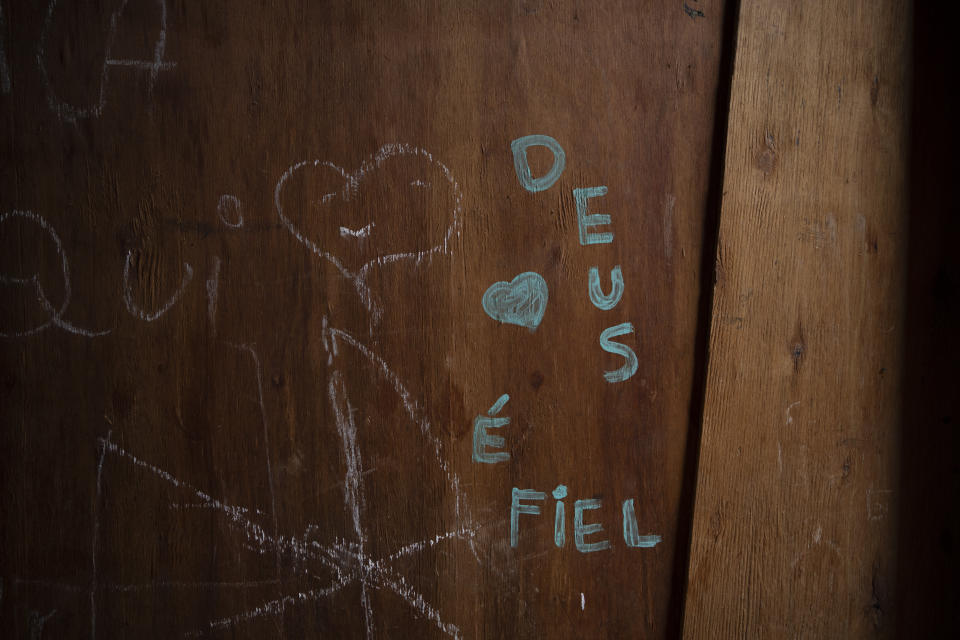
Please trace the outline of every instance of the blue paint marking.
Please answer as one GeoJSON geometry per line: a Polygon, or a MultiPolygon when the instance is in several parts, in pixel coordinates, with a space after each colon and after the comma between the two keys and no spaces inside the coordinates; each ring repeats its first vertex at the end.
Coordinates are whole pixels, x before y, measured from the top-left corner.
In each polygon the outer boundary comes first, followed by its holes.
{"type": "Polygon", "coordinates": [[[628,322],[608,328],[601,333],[599,341],[602,349],[606,352],[622,356],[626,362],[622,367],[616,370],[603,372],[604,378],[611,383],[623,382],[633,376],[638,368],[638,360],[636,355],[630,347],[611,340],[612,338],[632,333],[634,329],[632,324],[628,322]]]}
{"type": "Polygon", "coordinates": [[[510,423],[510,418],[495,418],[510,399],[509,394],[503,394],[491,407],[487,416],[477,416],[474,421],[473,448],[472,460],[476,462],[491,464],[508,461],[510,457],[509,452],[499,451],[489,452],[487,447],[500,448],[505,444],[505,439],[500,436],[492,435],[487,432],[487,428],[500,428],[510,423]]]}
{"type": "Polygon", "coordinates": [[[627,546],[637,548],[652,548],[662,541],[661,537],[656,535],[639,535],[634,506],[634,499],[625,500],[622,507],[623,531],[624,540],[627,546]]]}
{"type": "Polygon", "coordinates": [[[497,282],[490,286],[483,295],[482,304],[484,311],[492,318],[502,323],[524,326],[534,331],[542,321],[548,299],[548,287],[543,277],[534,272],[526,272],[518,275],[509,283],[503,281],[497,282]]]}
{"type": "Polygon", "coordinates": [[[624,285],[621,268],[618,264],[611,271],[611,290],[610,294],[604,294],[601,287],[599,273],[597,267],[591,267],[588,276],[588,291],[590,299],[595,306],[602,310],[609,310],[613,308],[618,304],[622,297],[624,292],[624,285]]]}
{"type": "Polygon", "coordinates": [[[511,141],[511,146],[516,174],[522,186],[527,190],[534,193],[548,189],[556,183],[565,168],[565,153],[562,147],[554,138],[544,135],[529,135],[511,141]],[[543,176],[536,179],[532,177],[527,157],[527,149],[531,146],[543,146],[548,148],[554,156],[554,162],[549,172],[543,176]]]}
{"type": "Polygon", "coordinates": [[[581,245],[602,244],[611,243],[615,235],[611,232],[593,232],[588,229],[592,227],[610,224],[611,220],[610,216],[606,214],[588,214],[588,199],[604,196],[609,191],[605,185],[600,187],[578,188],[573,189],[578,219],[579,235],[581,245]]]}
{"type": "Polygon", "coordinates": [[[522,500],[544,500],[546,497],[546,493],[533,490],[521,490],[513,487],[512,491],[510,539],[511,547],[515,548],[518,544],[519,538],[519,514],[538,515],[542,512],[539,505],[522,504],[522,500]]]}
{"type": "Polygon", "coordinates": [[[585,542],[585,537],[592,534],[599,533],[603,531],[602,525],[595,523],[585,525],[583,522],[583,512],[587,510],[599,509],[601,505],[601,499],[587,499],[575,501],[574,528],[575,545],[579,552],[586,553],[595,552],[600,550],[609,549],[611,545],[609,540],[589,543],[585,542]]]}
{"type": "Polygon", "coordinates": [[[509,394],[502,394],[498,399],[491,407],[487,414],[492,416],[498,414],[510,399],[509,394]]]}
{"type": "Polygon", "coordinates": [[[561,483],[552,491],[552,496],[557,500],[555,512],[554,543],[556,547],[561,548],[565,545],[565,508],[563,500],[567,495],[567,487],[561,483]]]}

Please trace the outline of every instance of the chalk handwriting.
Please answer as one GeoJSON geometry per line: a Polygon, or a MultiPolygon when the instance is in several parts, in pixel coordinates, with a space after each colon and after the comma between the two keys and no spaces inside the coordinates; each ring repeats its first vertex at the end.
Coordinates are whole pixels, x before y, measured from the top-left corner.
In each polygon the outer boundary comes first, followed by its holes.
{"type": "Polygon", "coordinates": [[[166,0],[157,0],[160,8],[160,18],[159,33],[154,44],[153,58],[148,60],[112,59],[110,54],[117,37],[118,25],[129,0],[123,0],[115,12],[111,14],[109,27],[106,36],[103,62],[100,70],[97,97],[94,103],[82,106],[71,104],[59,98],[53,87],[46,63],[46,46],[53,17],[59,0],[50,0],[37,48],[36,59],[42,82],[46,89],[48,106],[61,121],[75,123],[80,119],[100,117],[106,105],[106,94],[109,70],[114,67],[150,71],[148,90],[152,93],[159,71],[173,68],[176,63],[164,60],[167,32],[167,9],[166,0]]]}
{"type": "Polygon", "coordinates": [[[528,515],[538,515],[542,512],[540,506],[535,504],[526,504],[522,501],[538,500],[543,501],[546,497],[546,493],[527,489],[524,490],[513,488],[512,493],[510,524],[510,546],[516,548],[519,542],[519,517],[521,514],[528,515]]]}
{"type": "Polygon", "coordinates": [[[522,186],[530,192],[537,192],[549,189],[560,177],[565,167],[565,152],[559,143],[552,137],[545,135],[529,135],[511,141],[515,172],[522,186]],[[552,152],[554,160],[550,170],[543,176],[539,178],[532,177],[527,155],[527,149],[532,146],[544,146],[552,152]]]}
{"type": "Polygon", "coordinates": [[[241,204],[237,197],[229,194],[224,194],[219,197],[217,209],[219,218],[224,225],[232,229],[238,229],[243,227],[244,221],[241,204]]]}
{"type": "Polygon", "coordinates": [[[556,547],[561,548],[565,545],[565,504],[562,500],[567,496],[567,487],[561,483],[553,490],[552,495],[557,502],[555,508],[554,542],[556,547]]]}
{"type": "Polygon", "coordinates": [[[602,349],[606,352],[622,356],[625,361],[624,365],[616,370],[603,372],[604,378],[611,383],[622,382],[632,377],[638,369],[638,360],[634,351],[629,347],[621,343],[614,342],[612,338],[633,333],[634,329],[632,323],[626,322],[606,329],[601,333],[599,341],[602,349]]]}
{"type": "MultiPolygon", "coordinates": [[[[584,523],[584,512],[598,510],[602,507],[602,500],[595,498],[578,500],[574,501],[574,539],[577,550],[582,553],[591,553],[612,548],[610,540],[597,540],[587,541],[587,536],[603,533],[603,526],[598,523],[584,523]]],[[[543,501],[546,497],[545,493],[530,489],[524,490],[513,488],[511,503],[511,522],[510,541],[511,547],[517,547],[519,540],[520,515],[537,516],[541,514],[541,506],[530,501],[543,501]]],[[[624,541],[627,547],[636,548],[653,548],[662,541],[659,535],[639,535],[633,498],[622,503],[622,524],[624,541]]],[[[552,496],[556,501],[554,513],[553,541],[556,547],[561,548],[565,545],[565,504],[562,500],[568,496],[568,487],[560,483],[552,492],[552,496]]]]}
{"type": "Polygon", "coordinates": [[[510,399],[509,394],[502,394],[490,409],[487,416],[477,416],[474,421],[473,444],[473,453],[472,458],[474,462],[480,462],[490,464],[508,461],[510,457],[509,453],[504,451],[488,451],[488,447],[502,448],[506,440],[502,436],[492,435],[487,432],[487,428],[500,428],[510,424],[510,418],[506,417],[499,418],[495,417],[510,399]]]}
{"type": "Polygon", "coordinates": [[[625,543],[630,547],[643,548],[650,548],[655,547],[661,541],[661,537],[657,535],[640,535],[638,529],[634,506],[634,500],[630,499],[623,502],[622,507],[622,513],[623,535],[625,543]]]}
{"type": "Polygon", "coordinates": [[[602,310],[609,310],[613,308],[618,304],[624,293],[624,285],[621,268],[618,264],[611,271],[611,292],[608,294],[604,294],[601,287],[599,273],[597,267],[591,267],[588,276],[588,292],[590,299],[595,306],[602,310]]]}
{"type": "Polygon", "coordinates": [[[184,272],[180,286],[171,295],[163,305],[153,312],[148,312],[140,307],[134,300],[130,275],[132,251],[127,251],[123,273],[123,297],[127,310],[133,315],[148,322],[154,321],[169,311],[174,305],[192,280],[193,276],[193,270],[189,263],[183,262],[184,272]]]}
{"type": "Polygon", "coordinates": [[[518,275],[509,283],[503,281],[497,282],[490,286],[483,295],[482,304],[484,311],[492,318],[502,323],[527,327],[533,332],[543,319],[548,299],[548,287],[543,277],[534,272],[526,272],[518,275]]]}
{"type": "Polygon", "coordinates": [[[38,302],[46,315],[46,320],[38,325],[18,331],[0,331],[0,337],[11,338],[19,338],[36,334],[52,326],[59,328],[70,333],[87,337],[96,337],[106,335],[111,331],[93,331],[81,328],[63,318],[71,298],[71,285],[69,263],[59,236],[53,228],[45,219],[31,211],[14,210],[0,215],[0,229],[11,220],[19,219],[31,222],[44,231],[52,241],[60,261],[63,286],[63,298],[59,308],[55,308],[49,299],[42,285],[40,274],[35,272],[27,276],[15,276],[0,274],[0,284],[19,287],[32,288],[38,302]]]}
{"type": "Polygon", "coordinates": [[[612,232],[598,232],[590,231],[591,228],[612,223],[609,214],[588,214],[588,200],[606,195],[608,191],[606,186],[584,188],[574,188],[573,193],[577,211],[580,245],[603,244],[612,243],[614,236],[612,232]]]}
{"type": "Polygon", "coordinates": [[[610,541],[606,540],[591,542],[585,542],[585,536],[596,533],[602,533],[603,529],[602,525],[598,523],[584,524],[583,517],[584,511],[598,509],[600,508],[602,503],[600,499],[586,499],[582,500],[576,500],[574,504],[574,533],[575,543],[577,550],[583,553],[587,553],[594,552],[610,548],[610,541]]]}

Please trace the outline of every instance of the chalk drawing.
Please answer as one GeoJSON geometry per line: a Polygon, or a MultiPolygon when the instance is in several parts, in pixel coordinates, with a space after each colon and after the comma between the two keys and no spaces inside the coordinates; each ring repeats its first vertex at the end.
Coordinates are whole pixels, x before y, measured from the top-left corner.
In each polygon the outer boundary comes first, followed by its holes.
{"type": "Polygon", "coordinates": [[[57,613],[56,608],[45,615],[41,616],[39,612],[33,611],[30,613],[29,620],[29,634],[30,640],[41,640],[45,624],[57,613]]]}
{"type": "MultiPolygon", "coordinates": [[[[257,386],[257,398],[260,414],[264,447],[264,454],[266,474],[267,475],[271,506],[270,510],[275,538],[279,535],[279,524],[276,503],[275,484],[271,466],[270,442],[266,406],[264,398],[262,368],[259,356],[253,344],[242,344],[233,346],[248,354],[253,362],[257,386]]],[[[275,548],[275,566],[277,581],[281,576],[281,559],[280,548],[275,548]]],[[[281,602],[281,614],[284,608],[281,602]]],[[[219,267],[219,257],[217,263],[219,267]]]]}
{"type": "Polygon", "coordinates": [[[565,167],[565,152],[559,143],[553,138],[548,135],[527,135],[511,142],[515,172],[521,184],[528,192],[539,192],[548,189],[559,179],[565,167]],[[554,160],[550,170],[543,176],[539,178],[532,177],[527,155],[527,149],[532,146],[544,146],[552,152],[554,160]]]}
{"type": "Polygon", "coordinates": [[[192,280],[193,276],[193,269],[188,263],[184,262],[184,273],[180,286],[167,300],[160,308],[153,312],[148,312],[141,308],[133,299],[132,284],[130,280],[130,273],[132,250],[128,250],[126,257],[123,273],[123,297],[127,309],[132,315],[149,322],[155,321],[169,311],[174,305],[192,280]]]}
{"type": "Polygon", "coordinates": [[[574,504],[574,536],[576,549],[583,553],[588,553],[608,549],[610,548],[611,544],[609,540],[596,541],[589,543],[585,541],[586,536],[597,533],[601,533],[603,529],[602,525],[598,523],[584,524],[583,517],[584,511],[599,509],[601,506],[601,499],[586,499],[582,500],[576,500],[574,504]]]}
{"type": "Polygon", "coordinates": [[[11,76],[6,54],[5,38],[6,32],[6,22],[5,15],[3,11],[2,3],[0,3],[0,94],[5,95],[10,95],[12,87],[11,76]]]}
{"type": "Polygon", "coordinates": [[[612,218],[607,214],[588,214],[588,200],[606,195],[608,191],[607,186],[597,186],[599,187],[579,188],[572,189],[577,211],[580,245],[603,244],[611,243],[615,235],[611,232],[599,232],[589,231],[593,227],[610,224],[612,218]]]}
{"type": "Polygon", "coordinates": [[[632,323],[623,323],[606,329],[601,333],[599,341],[602,349],[607,352],[622,356],[626,363],[617,370],[604,372],[604,378],[611,383],[623,382],[633,376],[638,368],[638,360],[636,355],[630,347],[617,342],[612,341],[612,338],[632,333],[634,329],[632,323]]]}
{"type": "Polygon", "coordinates": [[[104,59],[100,72],[96,103],[84,106],[70,104],[60,99],[53,88],[46,65],[46,45],[53,17],[59,0],[50,0],[38,43],[36,57],[41,80],[46,90],[48,106],[61,121],[75,123],[80,119],[100,117],[106,104],[106,93],[108,82],[108,71],[114,67],[127,68],[150,71],[148,90],[152,93],[159,71],[172,69],[177,63],[164,60],[167,32],[167,7],[166,0],[157,0],[160,10],[159,34],[154,44],[153,60],[112,59],[110,54],[117,36],[118,23],[129,1],[123,0],[118,8],[111,15],[105,42],[104,59]]]}
{"type": "Polygon", "coordinates": [[[232,229],[238,229],[243,227],[244,221],[241,204],[237,197],[229,194],[224,194],[219,197],[217,209],[219,218],[224,225],[232,229]]]}
{"type": "Polygon", "coordinates": [[[367,225],[359,229],[354,230],[343,226],[340,226],[339,230],[341,237],[365,238],[369,236],[376,223],[372,222],[367,225]]]}
{"type": "MultiPolygon", "coordinates": [[[[362,464],[360,451],[357,442],[357,430],[353,418],[353,408],[350,404],[340,372],[335,370],[330,379],[328,392],[335,415],[338,430],[341,438],[346,465],[344,496],[347,509],[351,514],[358,552],[363,555],[366,544],[366,537],[361,524],[361,520],[365,502],[362,484],[362,464]]],[[[368,577],[365,571],[361,581],[361,600],[363,607],[367,638],[373,637],[373,621],[368,589],[368,577]]]]}
{"type": "MultiPolygon", "coordinates": [[[[374,323],[379,321],[382,311],[381,305],[367,285],[367,277],[371,268],[399,262],[407,262],[416,267],[439,255],[448,255],[452,249],[453,242],[460,234],[462,199],[460,188],[447,166],[435,159],[429,151],[407,144],[386,144],[379,149],[376,154],[364,161],[356,171],[350,172],[328,161],[316,160],[299,162],[291,166],[279,179],[275,189],[274,198],[278,216],[283,224],[294,237],[316,255],[334,266],[355,289],[366,309],[370,312],[374,323]],[[419,250],[378,255],[361,265],[359,269],[349,269],[340,257],[336,256],[309,237],[296,225],[282,204],[282,195],[286,184],[295,173],[309,167],[325,167],[335,172],[343,181],[342,197],[346,200],[355,194],[363,182],[371,179],[377,170],[390,158],[424,159],[436,167],[449,184],[454,198],[454,204],[450,213],[450,221],[443,238],[439,244],[419,250]]],[[[374,226],[368,225],[358,230],[339,227],[341,234],[369,237],[374,226]]],[[[336,194],[327,194],[322,200],[326,203],[333,199],[336,194]]],[[[428,183],[422,182],[417,186],[424,188],[428,183]]]]}
{"type": "Polygon", "coordinates": [[[509,394],[503,394],[490,408],[487,416],[477,416],[474,421],[473,450],[472,458],[474,462],[478,462],[490,464],[508,461],[510,457],[510,453],[503,451],[488,451],[487,447],[502,448],[506,440],[500,436],[488,434],[487,429],[504,427],[510,423],[510,418],[506,417],[499,418],[495,417],[502,409],[510,399],[509,394]]]}
{"type": "Polygon", "coordinates": [[[588,274],[588,290],[589,298],[596,307],[602,310],[609,310],[613,308],[618,304],[624,293],[624,283],[621,268],[618,264],[611,271],[611,292],[608,294],[604,294],[601,287],[599,273],[597,267],[591,267],[588,274]]]}
{"type": "Polygon", "coordinates": [[[380,376],[395,392],[400,399],[410,421],[417,426],[420,433],[431,444],[436,462],[444,474],[455,499],[456,518],[460,521],[469,521],[458,476],[452,471],[443,453],[442,443],[432,432],[432,426],[423,411],[397,376],[382,358],[346,331],[327,326],[326,331],[332,352],[336,355],[337,346],[340,341],[356,350],[370,363],[380,376]]]}
{"type": "MultiPolygon", "coordinates": [[[[188,633],[188,637],[205,636],[212,630],[225,629],[269,615],[281,615],[287,606],[308,603],[333,596],[352,583],[389,591],[401,598],[415,613],[430,621],[449,637],[460,638],[462,634],[456,625],[443,620],[438,610],[430,604],[389,565],[396,559],[414,554],[448,540],[473,540],[480,526],[463,527],[406,545],[387,557],[376,559],[363,552],[358,543],[339,541],[326,545],[310,538],[311,532],[321,530],[318,524],[309,524],[301,536],[287,536],[277,533],[269,534],[263,526],[250,519],[250,509],[226,503],[134,455],[113,442],[109,436],[98,440],[100,459],[98,463],[97,502],[99,506],[102,483],[106,475],[104,461],[109,456],[111,464],[142,472],[163,482],[224,515],[231,529],[245,537],[247,550],[262,555],[279,553],[287,564],[308,577],[320,579],[304,567],[312,561],[333,572],[335,576],[330,583],[311,590],[285,594],[235,614],[210,620],[202,627],[188,633]]],[[[91,625],[95,636],[95,595],[98,590],[135,591],[157,588],[216,589],[229,585],[235,588],[244,588],[256,584],[283,584],[278,580],[236,583],[180,582],[160,582],[153,584],[120,585],[101,583],[95,578],[91,583],[91,625]]],[[[349,441],[349,402],[341,393],[340,383],[332,382],[332,389],[338,406],[347,413],[341,413],[342,425],[349,441]]],[[[351,465],[352,472],[360,468],[361,461],[358,456],[351,465]]],[[[102,514],[95,510],[95,532],[102,514]]],[[[358,492],[362,489],[358,479],[354,485],[358,492]]]]}
{"type": "Polygon", "coordinates": [[[216,318],[218,289],[219,275],[221,264],[221,257],[215,256],[212,270],[211,277],[206,280],[206,289],[208,301],[207,307],[208,315],[212,331],[216,333],[216,318]]]}
{"type": "Polygon", "coordinates": [[[502,281],[494,283],[485,292],[482,299],[482,307],[490,317],[502,323],[527,327],[533,332],[540,324],[544,315],[548,299],[548,287],[543,277],[534,272],[526,272],[518,275],[509,283],[502,281]]]}
{"type": "Polygon", "coordinates": [[[638,530],[633,499],[630,499],[623,502],[622,509],[623,533],[624,540],[628,547],[641,548],[652,548],[661,542],[661,537],[656,535],[640,535],[638,530]]]}
{"type": "Polygon", "coordinates": [[[63,282],[63,299],[59,308],[55,308],[45,293],[38,272],[26,277],[17,277],[0,274],[0,284],[24,287],[32,287],[41,307],[47,315],[47,320],[37,326],[14,332],[0,332],[0,337],[9,338],[17,338],[31,336],[53,326],[74,334],[86,337],[97,337],[109,334],[111,330],[95,331],[81,328],[62,318],[71,300],[71,285],[69,263],[59,236],[53,228],[45,219],[31,211],[14,210],[0,215],[0,227],[9,220],[20,218],[34,223],[47,233],[53,242],[61,265],[61,275],[63,282]]]}

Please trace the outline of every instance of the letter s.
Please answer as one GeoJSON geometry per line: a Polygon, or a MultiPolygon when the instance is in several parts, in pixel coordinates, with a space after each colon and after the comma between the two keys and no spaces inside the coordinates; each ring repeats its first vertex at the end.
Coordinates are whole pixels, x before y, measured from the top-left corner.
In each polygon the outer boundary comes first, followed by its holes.
{"type": "Polygon", "coordinates": [[[635,332],[632,324],[628,322],[608,328],[601,333],[599,340],[602,349],[607,352],[622,356],[626,362],[621,368],[613,371],[605,371],[603,375],[606,380],[611,383],[622,382],[633,376],[638,368],[638,360],[633,350],[627,346],[611,340],[612,338],[635,332]]]}

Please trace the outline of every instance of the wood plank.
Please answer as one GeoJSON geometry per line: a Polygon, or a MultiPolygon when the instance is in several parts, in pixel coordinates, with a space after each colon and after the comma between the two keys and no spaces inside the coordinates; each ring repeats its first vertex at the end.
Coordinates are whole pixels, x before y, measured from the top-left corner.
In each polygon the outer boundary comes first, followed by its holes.
{"type": "MultiPolygon", "coordinates": [[[[693,371],[704,213],[708,186],[723,2],[639,6],[629,2],[240,2],[177,0],[79,3],[4,3],[2,127],[0,194],[0,368],[0,568],[0,635],[7,637],[369,637],[664,637],[676,619],[675,556],[693,371]],[[547,307],[537,330],[496,321],[481,305],[489,286],[535,271],[549,287],[547,307]],[[518,178],[511,142],[529,134],[551,135],[564,148],[566,164],[556,183],[530,192],[518,178]],[[609,214],[614,242],[582,245],[574,189],[600,187],[588,213],[609,214]],[[499,427],[507,462],[473,462],[475,421],[490,412],[512,421],[499,427]],[[622,267],[624,295],[614,309],[600,310],[588,298],[588,270],[597,266],[606,292],[614,266],[622,267]],[[602,375],[625,364],[624,356],[601,350],[600,332],[626,322],[634,331],[615,338],[637,355],[637,369],[619,383],[602,375]],[[511,546],[512,489],[544,491],[541,515],[520,515],[517,545],[511,546]],[[583,518],[604,528],[577,542],[574,526],[577,500],[599,501],[583,518]],[[555,487],[566,485],[564,547],[554,542],[555,487]],[[624,533],[622,510],[631,499],[637,527],[624,533]],[[663,537],[654,547],[627,546],[646,533],[663,537]],[[588,552],[583,543],[606,541],[612,548],[588,552]]],[[[541,145],[528,152],[532,176],[544,176],[554,158],[541,145]]]]}
{"type": "Polygon", "coordinates": [[[742,2],[732,91],[706,394],[684,628],[684,637],[891,637],[894,585],[900,392],[903,375],[908,76],[910,69],[910,12],[903,2],[801,3],[742,2]]]}

